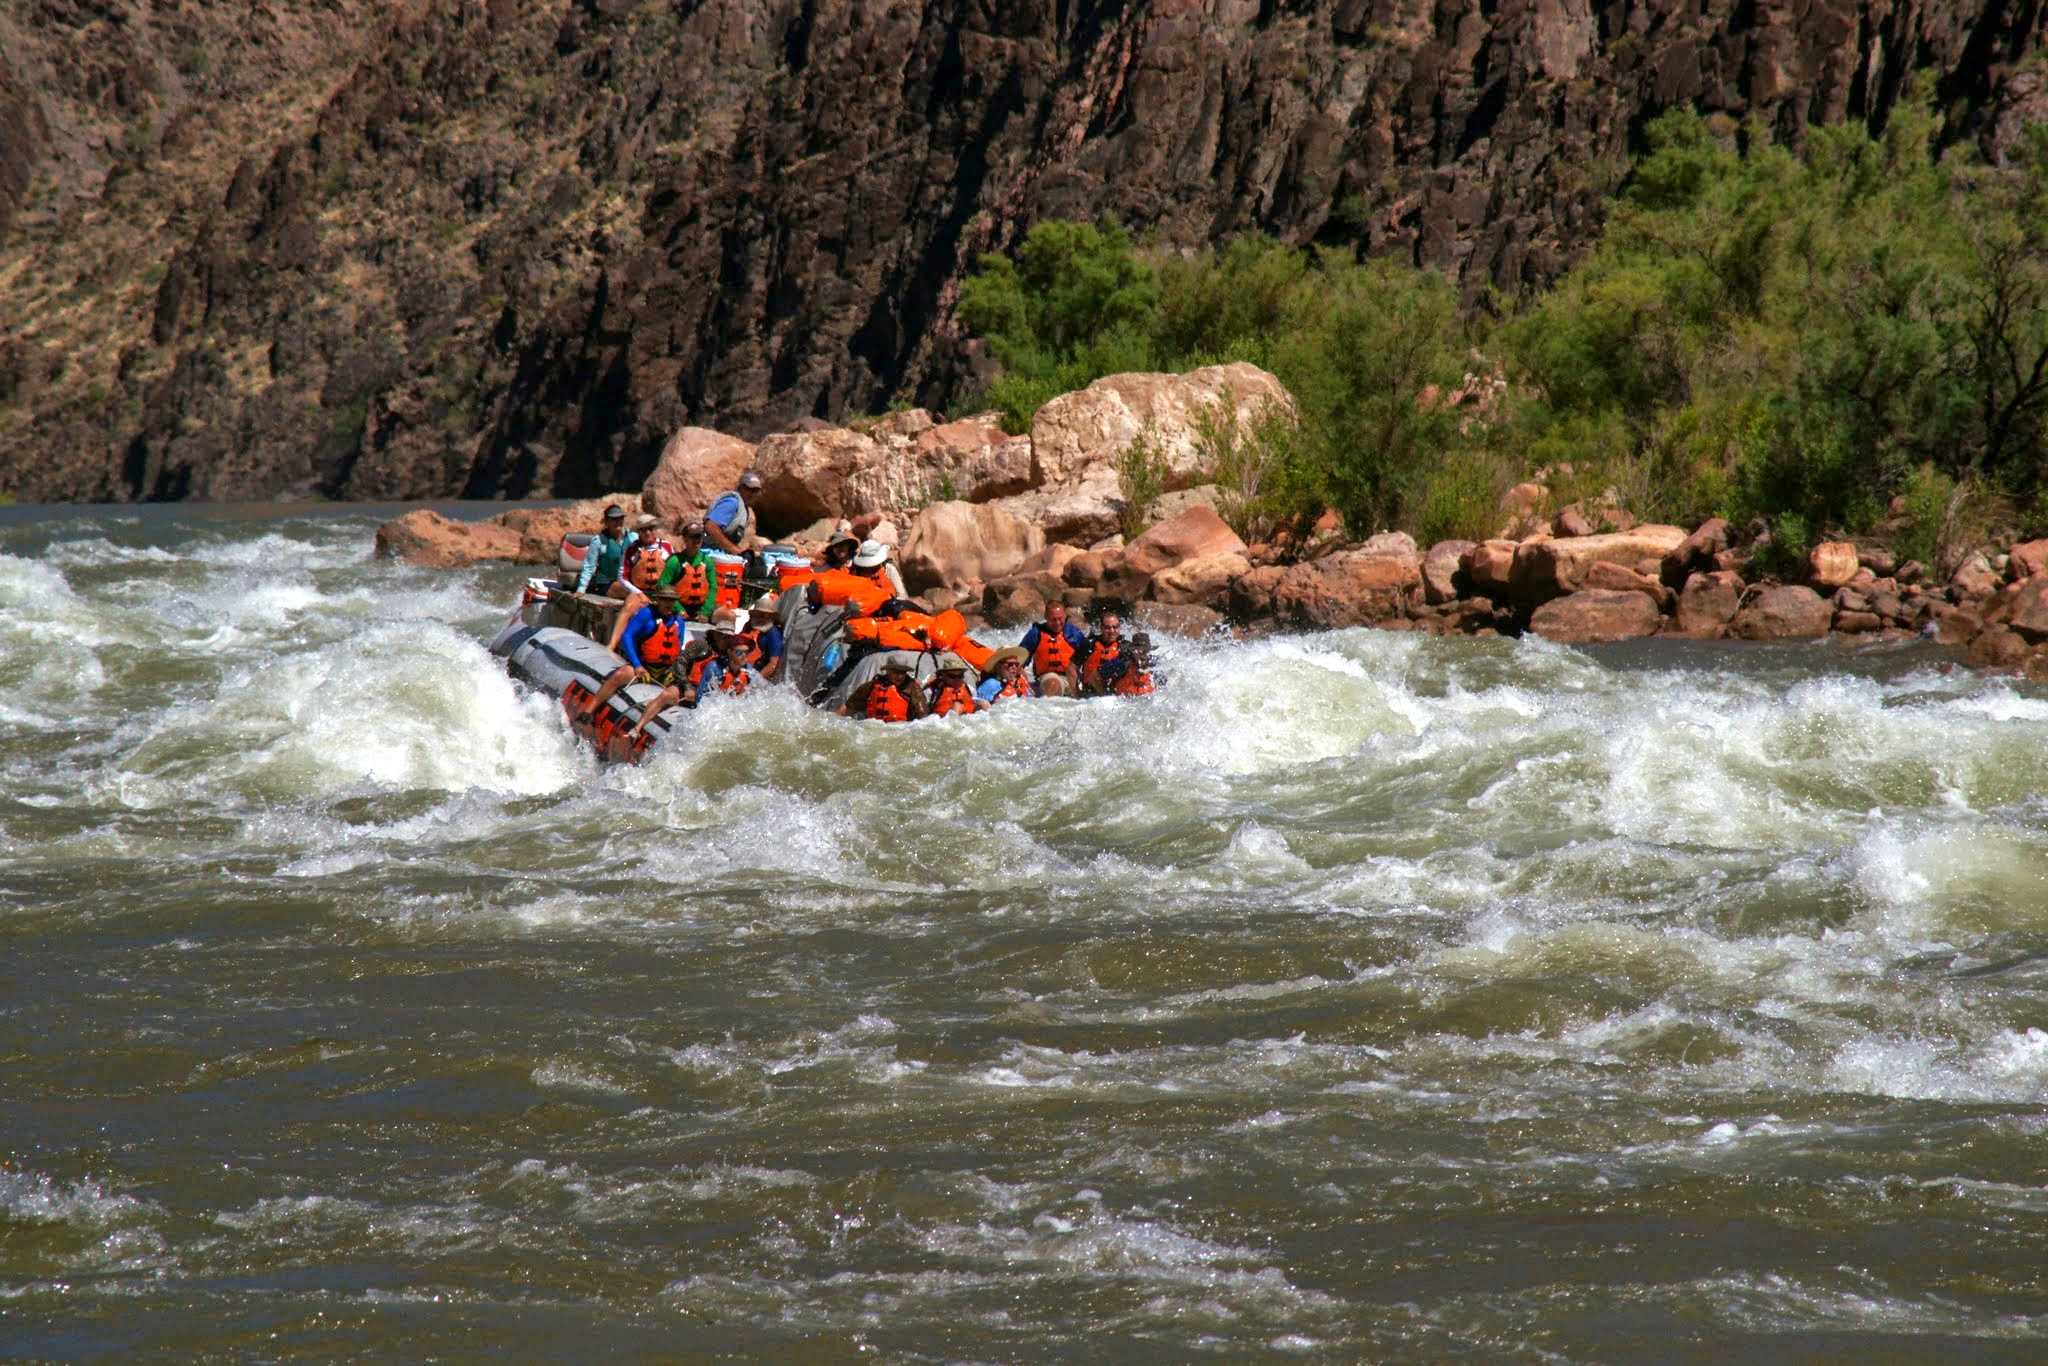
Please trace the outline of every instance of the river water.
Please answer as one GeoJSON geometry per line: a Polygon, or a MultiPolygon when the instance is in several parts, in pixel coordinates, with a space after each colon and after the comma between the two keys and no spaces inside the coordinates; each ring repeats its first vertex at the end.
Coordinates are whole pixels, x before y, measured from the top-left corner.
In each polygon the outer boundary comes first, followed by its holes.
{"type": "Polygon", "coordinates": [[[896,729],[824,718],[778,693],[705,707],[643,768],[602,770],[485,652],[523,570],[419,571],[370,558],[374,513],[151,509],[35,515],[14,509],[0,545],[0,1354],[58,1358],[482,1356],[964,1360],[1812,1357],[2040,1359],[2048,1341],[2048,694],[1907,648],[1564,647],[1356,632],[1163,649],[1167,690],[1151,700],[1056,701],[896,729]]]}

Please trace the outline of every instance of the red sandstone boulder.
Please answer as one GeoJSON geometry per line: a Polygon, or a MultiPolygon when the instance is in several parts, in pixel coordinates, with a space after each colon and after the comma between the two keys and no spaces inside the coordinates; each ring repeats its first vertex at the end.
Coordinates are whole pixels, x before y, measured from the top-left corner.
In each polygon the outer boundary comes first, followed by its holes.
{"type": "Polygon", "coordinates": [[[885,424],[876,434],[894,458],[886,464],[854,475],[852,498],[862,505],[876,507],[914,506],[936,497],[973,502],[1022,493],[1031,487],[1031,455],[1029,437],[1011,436],[991,423],[968,420],[928,425],[913,434],[901,437],[885,424]]]}
{"type": "Polygon", "coordinates": [[[1864,611],[1851,611],[1837,610],[1834,617],[1832,628],[1838,634],[1852,634],[1874,632],[1883,628],[1883,620],[1875,613],[1864,611]]]}
{"type": "Polygon", "coordinates": [[[1559,538],[1585,537],[1594,534],[1596,527],[1578,504],[1572,504],[1563,509],[1553,520],[1553,534],[1559,538]]]}
{"type": "Polygon", "coordinates": [[[457,521],[429,509],[417,509],[382,525],[375,536],[377,553],[398,556],[413,565],[432,568],[452,568],[493,561],[515,561],[520,558],[521,538],[519,531],[499,523],[457,521]]]}
{"type": "Polygon", "coordinates": [[[912,593],[939,586],[960,587],[971,580],[992,581],[1015,573],[1027,558],[1045,548],[1045,538],[1038,528],[1007,514],[994,504],[971,504],[955,501],[930,504],[920,514],[896,558],[912,593]]]}
{"type": "Polygon", "coordinates": [[[1727,572],[1694,573],[1687,578],[1675,604],[1675,626],[1678,634],[1701,639],[1714,639],[1725,635],[1741,604],[1743,585],[1739,576],[1727,572]]]}
{"type": "Polygon", "coordinates": [[[1275,613],[1275,589],[1290,571],[1282,566],[1269,565],[1254,567],[1231,583],[1229,591],[1229,609],[1232,615],[1246,621],[1262,619],[1275,613]]]}
{"type": "Polygon", "coordinates": [[[1831,591],[1845,586],[1854,578],[1860,567],[1857,548],[1853,543],[1842,541],[1831,541],[1818,543],[1808,553],[1806,565],[1808,584],[1821,591],[1831,591]]]}
{"type": "Polygon", "coordinates": [[[1568,644],[1608,642],[1648,636],[1657,630],[1660,618],[1655,601],[1641,592],[1589,589],[1551,600],[1538,607],[1530,618],[1530,631],[1547,639],[1568,644]]]}
{"type": "Polygon", "coordinates": [[[2031,652],[2032,644],[2017,631],[2006,626],[1993,625],[1979,632],[1965,646],[1962,657],[1964,664],[1974,668],[2012,668],[2021,664],[2031,652]]]}
{"type": "Polygon", "coordinates": [[[1226,416],[1241,423],[1253,420],[1269,402],[1291,412],[1294,401],[1274,375],[1246,362],[1204,367],[1184,374],[1131,373],[1102,377],[1082,390],[1054,397],[1039,408],[1033,419],[1030,437],[1033,485],[1055,487],[1080,481],[1104,467],[1113,475],[1118,457],[1143,433],[1149,433],[1180,483],[1200,474],[1202,458],[1197,446],[1199,420],[1206,414],[1221,421],[1223,394],[1228,390],[1236,411],[1226,416]]]}
{"type": "Polygon", "coordinates": [[[2007,620],[2011,628],[2030,642],[2037,643],[2048,641],[2048,576],[2038,575],[2022,580],[2013,596],[2007,620]]]}
{"type": "Polygon", "coordinates": [[[1731,550],[1734,540],[1734,528],[1726,519],[1710,518],[1694,531],[1678,546],[1661,558],[1661,576],[1666,585],[1679,588],[1692,573],[1714,567],[1716,557],[1731,550]]]}
{"type": "Polygon", "coordinates": [[[1659,580],[1638,570],[1603,561],[1589,565],[1582,590],[1631,591],[1645,594],[1663,611],[1671,608],[1673,595],[1659,580]]]}
{"type": "Polygon", "coordinates": [[[1461,566],[1471,593],[1499,601],[1509,596],[1513,563],[1519,546],[1518,542],[1505,539],[1492,539],[1474,546],[1461,557],[1461,566]]]}
{"type": "Polygon", "coordinates": [[[1114,466],[1104,466],[1093,471],[1078,483],[1035,489],[1025,493],[994,500],[991,505],[1040,528],[1048,541],[1060,541],[1084,548],[1115,534],[1121,522],[1122,497],[1114,466]]]}
{"type": "Polygon", "coordinates": [[[2013,546],[2009,553],[2007,569],[2008,577],[2019,580],[2048,573],[2048,539],[2038,539],[2013,546]]]}
{"type": "Polygon", "coordinates": [[[1982,552],[1971,554],[1950,578],[1950,595],[1958,604],[1966,599],[1986,597],[1997,589],[2002,577],[1992,567],[1987,557],[1982,552]]]}
{"type": "Polygon", "coordinates": [[[1094,586],[1091,584],[1075,585],[1066,575],[1065,571],[1072,561],[1086,553],[1068,544],[1055,542],[1044,546],[1024,558],[1011,572],[1015,574],[1047,573],[1073,586],[1094,586]]]}
{"type": "Polygon", "coordinates": [[[765,438],[756,448],[754,464],[764,483],[754,508],[766,534],[775,535],[822,518],[841,518],[904,504],[875,501],[873,479],[858,481],[855,477],[882,466],[888,457],[884,447],[870,437],[846,428],[827,427],[817,430],[782,433],[765,438]]]}
{"type": "Polygon", "coordinates": [[[1419,558],[1400,554],[1370,554],[1354,551],[1291,567],[1273,586],[1273,610],[1276,615],[1305,625],[1327,629],[1384,623],[1402,615],[1405,602],[1420,586],[1419,558]]]}
{"type": "Polygon", "coordinates": [[[1833,608],[1831,603],[1809,588],[1796,585],[1785,585],[1764,590],[1739,611],[1729,625],[1728,634],[1738,638],[1756,641],[1823,637],[1832,625],[1833,608]]]}
{"type": "Polygon", "coordinates": [[[1226,553],[1244,556],[1247,546],[1210,506],[1197,505],[1169,520],[1152,527],[1125,547],[1123,558],[1126,568],[1135,573],[1151,575],[1187,560],[1226,553]]]}
{"type": "Polygon", "coordinates": [[[1034,574],[1007,577],[990,581],[985,587],[982,602],[982,615],[992,626],[1024,626],[1041,619],[1048,602],[1065,600],[1066,587],[1050,575],[1034,574]]]}
{"type": "Polygon", "coordinates": [[[1531,607],[1583,588],[1588,567],[1600,561],[1628,567],[1645,558],[1661,558],[1687,540],[1686,533],[1677,527],[1649,524],[1629,531],[1569,538],[1524,541],[1515,553],[1509,586],[1516,601],[1531,607]]]}
{"type": "Polygon", "coordinates": [[[1457,583],[1465,554],[1474,548],[1474,542],[1452,540],[1437,543],[1422,557],[1421,572],[1425,601],[1432,605],[1446,604],[1458,599],[1457,583]]]}
{"type": "Polygon", "coordinates": [[[1071,587],[1099,588],[1109,567],[1121,563],[1121,547],[1111,550],[1097,550],[1079,551],[1065,563],[1062,577],[1071,587]]]}
{"type": "Polygon", "coordinates": [[[706,428],[687,426],[676,431],[666,443],[656,468],[642,489],[642,503],[648,511],[670,523],[701,518],[716,499],[735,488],[739,477],[749,469],[756,448],[749,442],[706,428]]]}
{"type": "Polygon", "coordinates": [[[1252,570],[1249,561],[1242,555],[1230,551],[1186,560],[1153,575],[1145,596],[1156,602],[1172,604],[1197,604],[1219,608],[1227,600],[1231,583],[1252,570]]]}

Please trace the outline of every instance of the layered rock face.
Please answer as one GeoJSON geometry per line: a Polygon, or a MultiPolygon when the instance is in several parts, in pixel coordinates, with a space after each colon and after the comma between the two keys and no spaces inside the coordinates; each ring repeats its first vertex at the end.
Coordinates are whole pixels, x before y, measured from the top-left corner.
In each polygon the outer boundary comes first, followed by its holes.
{"type": "Polygon", "coordinates": [[[977,360],[952,321],[956,288],[978,252],[1007,247],[1038,218],[1111,213],[1177,247],[1248,231],[1396,253],[1510,293],[1553,277],[1586,241],[1652,115],[1678,104],[1759,120],[1785,137],[1812,120],[1883,116],[1921,69],[1936,72],[1952,135],[2001,146],[2039,86],[2018,64],[2040,44],[2043,9],[1993,0],[1813,0],[1800,6],[1630,0],[1018,0],[923,6],[868,0],[416,0],[404,5],[278,0],[247,10],[110,0],[27,0],[0,20],[0,235],[0,491],[28,498],[523,496],[641,485],[678,427],[709,426],[747,439],[908,399],[941,408],[973,381],[977,360]]]}

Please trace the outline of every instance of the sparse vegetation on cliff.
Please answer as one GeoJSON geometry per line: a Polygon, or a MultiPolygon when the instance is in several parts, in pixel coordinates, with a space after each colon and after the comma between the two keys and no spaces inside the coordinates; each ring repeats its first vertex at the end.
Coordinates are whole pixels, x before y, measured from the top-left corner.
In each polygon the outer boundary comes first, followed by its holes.
{"type": "Polygon", "coordinates": [[[1485,534],[1503,487],[1537,469],[1569,466],[1571,484],[1592,496],[1612,486],[1638,514],[1692,524],[1711,515],[1771,518],[1786,542],[1876,525],[1902,496],[1930,553],[1958,508],[2006,505],[2037,516],[2048,465],[2048,129],[2029,129],[2005,166],[1934,146],[1934,116],[1909,104],[1877,135],[1858,125],[1812,129],[1801,152],[1683,110],[1662,117],[1585,261],[1509,317],[1460,319],[1448,286],[1429,272],[1337,251],[1303,252],[1257,236],[1193,255],[1148,254],[1114,225],[1038,224],[1017,260],[987,259],[963,293],[962,316],[1006,366],[991,395],[1010,423],[1023,425],[1042,398],[1118,369],[1172,369],[1241,358],[1272,369],[1299,399],[1298,423],[1264,430],[1263,499],[1273,509],[1329,503],[1355,527],[1405,526],[1428,537],[1485,534]]]}

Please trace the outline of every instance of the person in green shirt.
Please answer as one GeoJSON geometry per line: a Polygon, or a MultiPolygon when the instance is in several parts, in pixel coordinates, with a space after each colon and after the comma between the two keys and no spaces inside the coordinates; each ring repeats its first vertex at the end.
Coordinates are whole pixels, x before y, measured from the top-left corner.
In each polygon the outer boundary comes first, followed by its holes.
{"type": "Polygon", "coordinates": [[[701,525],[686,522],[677,530],[681,546],[669,559],[659,579],[660,584],[674,587],[678,595],[680,615],[690,619],[710,620],[716,607],[717,569],[703,548],[704,532],[701,525]]]}

